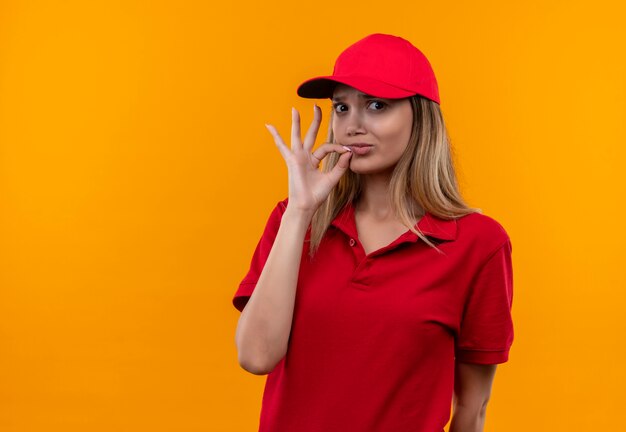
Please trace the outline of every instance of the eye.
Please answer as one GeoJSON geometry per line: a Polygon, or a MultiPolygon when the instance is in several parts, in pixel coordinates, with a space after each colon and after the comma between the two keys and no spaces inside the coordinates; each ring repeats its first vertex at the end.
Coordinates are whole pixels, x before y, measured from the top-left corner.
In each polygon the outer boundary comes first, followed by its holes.
{"type": "Polygon", "coordinates": [[[381,101],[375,100],[374,101],[370,101],[368,104],[368,109],[370,106],[373,110],[378,111],[385,109],[385,108],[387,105],[387,104],[381,101]]]}
{"type": "Polygon", "coordinates": [[[335,103],[334,105],[333,103],[333,108],[336,113],[339,113],[347,111],[348,108],[347,105],[340,103],[335,103]]]}

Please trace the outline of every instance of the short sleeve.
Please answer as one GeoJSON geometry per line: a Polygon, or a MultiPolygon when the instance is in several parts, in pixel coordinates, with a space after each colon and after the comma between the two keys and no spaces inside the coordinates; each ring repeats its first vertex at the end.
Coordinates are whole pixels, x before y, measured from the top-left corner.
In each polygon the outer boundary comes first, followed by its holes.
{"type": "Polygon", "coordinates": [[[244,308],[251,295],[263,269],[273,245],[279,229],[282,217],[286,209],[288,200],[281,201],[275,206],[268,219],[262,235],[253,254],[250,264],[249,270],[241,282],[232,300],[233,305],[241,312],[244,308]]]}
{"type": "Polygon", "coordinates": [[[480,269],[471,286],[463,314],[459,335],[456,342],[455,352],[457,361],[468,363],[485,364],[496,364],[508,361],[509,352],[514,336],[513,322],[511,313],[513,294],[512,248],[510,238],[492,254],[480,269]]]}

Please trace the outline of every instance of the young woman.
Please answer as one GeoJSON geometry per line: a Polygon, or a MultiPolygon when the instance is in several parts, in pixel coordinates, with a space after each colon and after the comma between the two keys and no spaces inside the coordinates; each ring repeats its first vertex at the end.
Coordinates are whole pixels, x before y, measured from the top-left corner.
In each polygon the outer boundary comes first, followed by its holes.
{"type": "Polygon", "coordinates": [[[513,339],[511,241],[501,224],[464,203],[457,185],[448,137],[440,108],[437,82],[428,60],[416,47],[400,37],[375,33],[348,47],[337,59],[333,75],[308,79],[297,90],[305,98],[331,98],[333,107],[328,141],[312,151],[321,121],[321,110],[314,106],[314,119],[302,141],[298,111],[292,110],[291,146],[287,146],[274,126],[267,126],[289,170],[289,196],[275,206],[252,258],[250,269],[234,295],[233,304],[241,312],[235,336],[240,366],[254,374],[267,374],[259,432],[441,432],[450,419],[451,403],[454,409],[449,432],[481,432],[497,364],[506,362],[513,339]]]}

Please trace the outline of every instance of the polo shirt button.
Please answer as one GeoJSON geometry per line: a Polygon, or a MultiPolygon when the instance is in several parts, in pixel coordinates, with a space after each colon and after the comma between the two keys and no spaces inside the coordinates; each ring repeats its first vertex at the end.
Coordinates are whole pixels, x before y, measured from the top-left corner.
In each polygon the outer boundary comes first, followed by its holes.
{"type": "Polygon", "coordinates": [[[355,246],[356,242],[355,240],[351,238],[349,242],[351,247],[355,246]]]}

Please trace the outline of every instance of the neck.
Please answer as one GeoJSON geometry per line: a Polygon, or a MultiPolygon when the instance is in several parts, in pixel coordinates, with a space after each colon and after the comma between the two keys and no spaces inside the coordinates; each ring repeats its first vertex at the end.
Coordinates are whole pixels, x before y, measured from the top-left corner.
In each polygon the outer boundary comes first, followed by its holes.
{"type": "MultiPolygon", "coordinates": [[[[361,193],[355,205],[355,211],[362,214],[366,214],[378,220],[382,221],[395,220],[392,205],[391,195],[389,190],[391,174],[370,174],[361,176],[361,193]]],[[[419,218],[423,215],[424,211],[419,205],[411,200],[409,211],[419,218]]]]}
{"type": "Polygon", "coordinates": [[[361,176],[361,193],[354,209],[361,213],[366,213],[380,220],[385,220],[393,218],[393,214],[392,209],[389,191],[390,175],[381,173],[382,174],[370,174],[361,176]]]}

